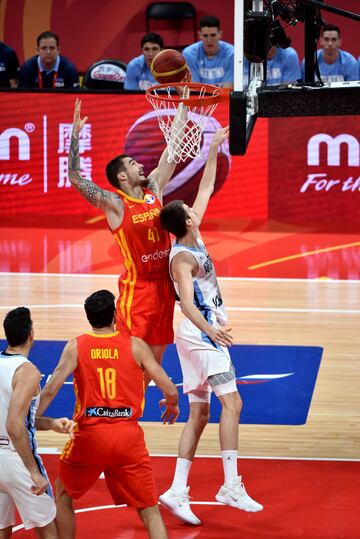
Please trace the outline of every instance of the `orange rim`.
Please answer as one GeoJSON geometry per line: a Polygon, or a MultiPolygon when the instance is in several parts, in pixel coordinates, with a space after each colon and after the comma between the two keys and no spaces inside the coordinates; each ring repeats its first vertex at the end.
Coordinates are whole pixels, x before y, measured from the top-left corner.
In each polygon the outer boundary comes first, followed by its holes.
{"type": "Polygon", "coordinates": [[[146,91],[147,96],[153,100],[160,102],[166,101],[171,102],[178,101],[183,103],[186,105],[191,106],[202,105],[200,106],[216,104],[222,101],[227,101],[230,95],[231,89],[227,88],[220,88],[216,86],[204,83],[188,83],[180,82],[169,85],[169,83],[156,85],[149,88],[146,91]],[[168,89],[170,87],[187,87],[192,91],[202,95],[191,95],[187,98],[182,98],[176,94],[169,96],[168,94],[158,95],[152,92],[164,89],[168,89]]]}

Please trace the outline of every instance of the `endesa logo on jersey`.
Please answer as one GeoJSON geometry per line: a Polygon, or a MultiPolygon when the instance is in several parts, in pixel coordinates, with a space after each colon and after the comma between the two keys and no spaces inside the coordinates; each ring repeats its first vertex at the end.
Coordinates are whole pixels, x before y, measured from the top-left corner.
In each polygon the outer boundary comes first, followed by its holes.
{"type": "MultiPolygon", "coordinates": [[[[323,351],[322,347],[312,346],[233,345],[230,350],[232,360],[235,367],[237,385],[243,401],[243,406],[240,423],[251,424],[301,425],[306,423],[323,351]]],[[[41,370],[43,386],[55,368],[65,345],[65,341],[36,341],[30,353],[30,360],[41,370]]],[[[189,413],[188,398],[182,391],[182,374],[175,345],[169,345],[166,350],[162,366],[174,383],[178,386],[180,413],[179,421],[186,422],[189,413]]],[[[75,401],[72,377],[69,377],[48,409],[47,414],[55,417],[72,416],[75,401]]],[[[158,403],[162,396],[160,391],[152,382],[146,393],[146,403],[142,421],[160,421],[160,415],[158,403]]],[[[125,417],[127,412],[105,408],[91,407],[85,412],[88,417],[125,417]]],[[[213,395],[211,401],[211,422],[219,422],[221,408],[218,399],[213,395]]],[[[6,347],[6,341],[0,341],[0,346],[6,347]]]]}
{"type": "Polygon", "coordinates": [[[276,120],[270,124],[270,159],[269,166],[270,218],[285,219],[289,221],[309,223],[321,220],[360,221],[360,126],[355,116],[343,117],[297,118],[276,120]]]}
{"type": "Polygon", "coordinates": [[[156,250],[155,252],[142,255],[141,258],[142,262],[156,261],[160,259],[167,258],[169,254],[170,250],[171,249],[167,249],[163,250],[156,250]]]}

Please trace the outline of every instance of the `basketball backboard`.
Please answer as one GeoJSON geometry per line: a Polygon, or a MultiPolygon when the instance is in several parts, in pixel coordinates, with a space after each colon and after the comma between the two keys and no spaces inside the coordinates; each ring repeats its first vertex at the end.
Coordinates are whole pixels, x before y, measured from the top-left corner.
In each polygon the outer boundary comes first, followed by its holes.
{"type": "Polygon", "coordinates": [[[360,81],[351,81],[323,83],[319,73],[316,69],[316,45],[322,24],[321,11],[325,10],[360,22],[360,15],[326,4],[321,0],[235,0],[235,22],[234,41],[235,45],[234,64],[234,89],[230,96],[230,153],[234,155],[245,155],[257,117],[315,116],[338,115],[360,115],[360,81]],[[278,21],[286,17],[287,21],[294,19],[305,24],[305,71],[304,82],[275,86],[266,86],[266,67],[267,53],[270,47],[270,33],[275,24],[280,26],[278,21]]]}

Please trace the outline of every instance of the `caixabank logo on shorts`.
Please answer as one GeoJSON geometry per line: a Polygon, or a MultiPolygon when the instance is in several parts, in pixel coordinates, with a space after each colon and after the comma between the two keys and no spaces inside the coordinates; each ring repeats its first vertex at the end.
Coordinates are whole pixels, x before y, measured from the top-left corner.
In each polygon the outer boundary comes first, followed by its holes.
{"type": "Polygon", "coordinates": [[[121,418],[130,418],[132,415],[132,407],[122,407],[118,408],[102,407],[92,406],[94,407],[87,407],[84,414],[86,417],[121,418]]]}
{"type": "MultiPolygon", "coordinates": [[[[249,424],[299,425],[306,423],[311,403],[323,351],[322,347],[314,346],[243,345],[233,345],[230,350],[231,355],[236,371],[238,388],[243,401],[243,406],[240,423],[249,424]]],[[[43,374],[42,386],[47,381],[55,368],[65,345],[65,341],[37,341],[31,351],[30,359],[43,374]]],[[[182,375],[175,345],[169,345],[166,350],[163,362],[164,369],[178,387],[180,412],[179,421],[186,421],[189,413],[188,398],[182,391],[182,375]]],[[[47,415],[57,417],[72,416],[75,401],[72,377],[69,377],[46,412],[47,415]]],[[[153,384],[147,389],[143,421],[160,421],[159,401],[162,397],[160,390],[153,384]]],[[[211,422],[219,422],[221,409],[217,398],[213,395],[211,401],[211,422]]],[[[107,417],[108,408],[100,408],[90,407],[87,412],[94,417],[107,417]]],[[[5,341],[1,341],[0,346],[6,347],[5,341]]]]}

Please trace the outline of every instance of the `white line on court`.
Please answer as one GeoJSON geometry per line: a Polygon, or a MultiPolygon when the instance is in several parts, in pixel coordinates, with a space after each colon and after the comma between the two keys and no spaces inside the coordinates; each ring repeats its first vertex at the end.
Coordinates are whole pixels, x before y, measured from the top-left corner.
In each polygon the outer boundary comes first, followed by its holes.
{"type": "MultiPolygon", "coordinates": [[[[89,507],[75,510],[75,514],[90,512],[102,510],[114,509],[127,508],[127,505],[123,504],[121,505],[111,505],[101,506],[89,507]]],[[[193,505],[210,505],[214,506],[216,505],[220,506],[225,505],[219,502],[207,501],[191,501],[190,504],[193,505]]],[[[12,531],[13,533],[20,530],[24,528],[24,524],[20,524],[20,525],[13,527],[12,531]]],[[[160,505],[160,502],[157,503],[160,505]]]]}
{"type": "MultiPolygon", "coordinates": [[[[227,312],[259,312],[282,313],[306,313],[313,314],[311,313],[334,314],[360,314],[360,309],[320,309],[302,308],[304,309],[296,308],[275,308],[265,307],[261,308],[253,307],[226,307],[227,312]]],[[[61,308],[78,309],[83,309],[83,304],[69,304],[39,304],[27,305],[28,308],[33,310],[38,309],[61,308]]],[[[17,305],[7,305],[3,306],[0,306],[0,310],[8,310],[13,309],[17,305]]],[[[176,306],[176,310],[180,310],[178,306],[176,306]]]]}
{"type": "MultiPolygon", "coordinates": [[[[289,460],[312,461],[318,461],[351,462],[360,462],[360,459],[346,458],[324,458],[318,457],[314,458],[308,457],[293,457],[265,456],[261,456],[239,455],[237,459],[266,460],[289,460]]],[[[57,448],[47,447],[38,448],[38,454],[59,454],[62,452],[57,450],[57,448]]],[[[194,458],[221,459],[221,456],[217,455],[207,455],[199,454],[194,458]]],[[[167,457],[176,458],[178,454],[163,454],[151,453],[150,456],[153,457],[167,457]]],[[[144,426],[147,422],[142,422],[144,426]]]]}
{"type": "MultiPolygon", "coordinates": [[[[310,284],[316,283],[323,284],[321,283],[330,284],[336,283],[339,284],[360,284],[360,280],[354,279],[342,279],[306,278],[272,278],[262,277],[258,278],[254,277],[222,277],[218,276],[218,280],[225,281],[243,281],[266,282],[306,282],[310,284]]],[[[98,274],[94,273],[90,274],[72,273],[51,273],[39,272],[35,273],[29,272],[0,272],[0,278],[2,275],[7,276],[13,275],[24,276],[57,277],[76,278],[104,278],[119,279],[119,274],[98,274]]]]}

